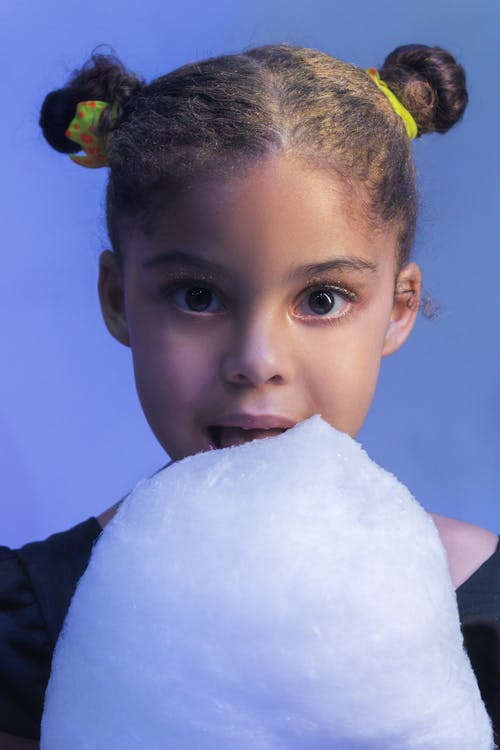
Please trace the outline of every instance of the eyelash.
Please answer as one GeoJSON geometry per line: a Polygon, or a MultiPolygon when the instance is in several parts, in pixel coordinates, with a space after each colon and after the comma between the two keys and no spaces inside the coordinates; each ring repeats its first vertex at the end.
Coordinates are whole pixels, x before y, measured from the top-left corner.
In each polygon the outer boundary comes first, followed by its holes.
{"type": "MultiPolygon", "coordinates": [[[[357,293],[335,282],[319,280],[311,283],[302,291],[300,297],[307,300],[312,293],[323,291],[342,298],[343,302],[347,304],[347,309],[331,315],[327,311],[324,315],[311,313],[310,315],[297,315],[301,319],[313,318],[331,324],[336,323],[350,314],[352,310],[352,305],[358,301],[357,293]]],[[[161,291],[161,297],[170,301],[183,312],[197,316],[220,314],[220,311],[214,312],[199,311],[181,308],[175,301],[175,296],[178,292],[196,288],[208,291],[218,299],[219,294],[214,290],[210,281],[202,278],[190,279],[186,278],[168,285],[161,291]]]]}

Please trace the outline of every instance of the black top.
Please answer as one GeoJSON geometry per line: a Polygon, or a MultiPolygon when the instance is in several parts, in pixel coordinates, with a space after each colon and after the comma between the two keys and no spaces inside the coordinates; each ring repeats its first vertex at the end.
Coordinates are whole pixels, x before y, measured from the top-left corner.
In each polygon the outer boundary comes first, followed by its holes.
{"type": "MultiPolygon", "coordinates": [[[[31,543],[15,550],[0,546],[0,731],[27,738],[39,739],[44,696],[49,676],[53,651],[78,581],[87,567],[93,546],[102,530],[96,518],[92,517],[65,532],[54,534],[44,541],[31,543]]],[[[465,582],[456,591],[464,642],[477,678],[483,700],[492,719],[496,733],[500,733],[500,538],[495,553],[465,582]]]]}

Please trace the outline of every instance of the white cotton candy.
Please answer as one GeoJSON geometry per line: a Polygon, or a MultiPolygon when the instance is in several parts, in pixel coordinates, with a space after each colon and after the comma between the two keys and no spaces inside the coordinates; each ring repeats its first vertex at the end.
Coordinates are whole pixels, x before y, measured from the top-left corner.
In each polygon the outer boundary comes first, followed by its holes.
{"type": "Polygon", "coordinates": [[[189,457],[139,483],[97,542],[87,570],[80,581],[55,652],[42,723],[41,750],[481,750],[493,748],[491,727],[462,641],[456,601],[443,548],[433,521],[403,485],[369,458],[360,445],[316,416],[276,437],[189,457]]]}

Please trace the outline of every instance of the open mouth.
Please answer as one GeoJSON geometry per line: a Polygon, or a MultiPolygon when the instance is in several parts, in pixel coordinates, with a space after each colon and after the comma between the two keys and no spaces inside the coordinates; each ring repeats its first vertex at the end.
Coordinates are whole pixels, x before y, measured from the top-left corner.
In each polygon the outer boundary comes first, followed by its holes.
{"type": "Polygon", "coordinates": [[[286,428],[269,428],[271,429],[258,428],[246,429],[241,427],[227,426],[212,426],[207,428],[211,442],[217,449],[244,444],[253,440],[258,439],[273,437],[285,432],[286,428]]]}

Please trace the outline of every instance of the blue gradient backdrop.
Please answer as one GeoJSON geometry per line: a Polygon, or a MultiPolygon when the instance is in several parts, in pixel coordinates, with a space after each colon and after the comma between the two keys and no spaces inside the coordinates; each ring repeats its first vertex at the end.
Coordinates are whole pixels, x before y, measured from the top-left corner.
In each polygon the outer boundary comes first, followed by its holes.
{"type": "Polygon", "coordinates": [[[68,74],[82,63],[97,44],[109,43],[130,68],[150,79],[188,61],[265,43],[283,41],[315,47],[362,66],[377,65],[396,45],[417,42],[447,47],[466,68],[471,102],[463,122],[446,136],[429,136],[413,144],[423,202],[414,258],[422,265],[426,288],[441,305],[441,316],[432,322],[421,318],[403,350],[384,361],[376,399],[360,437],[371,456],[406,483],[425,508],[500,531],[498,454],[499,436],[498,280],[500,269],[496,227],[498,152],[498,4],[495,0],[422,0],[413,4],[384,0],[364,2],[254,0],[243,4],[218,0],[179,3],[157,0],[130,3],[90,0],[79,6],[48,0],[41,4],[20,0],[0,5],[0,24],[2,87],[1,141],[2,147],[2,240],[1,307],[2,349],[0,425],[1,543],[16,546],[64,529],[105,509],[165,462],[165,456],[148,428],[135,392],[130,352],[111,339],[101,319],[96,289],[98,255],[107,242],[103,214],[104,171],[82,170],[47,147],[37,126],[40,102],[48,91],[63,84],[68,74]]]}

